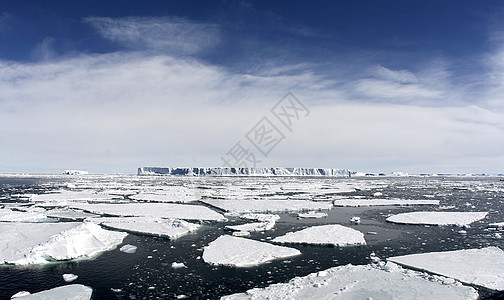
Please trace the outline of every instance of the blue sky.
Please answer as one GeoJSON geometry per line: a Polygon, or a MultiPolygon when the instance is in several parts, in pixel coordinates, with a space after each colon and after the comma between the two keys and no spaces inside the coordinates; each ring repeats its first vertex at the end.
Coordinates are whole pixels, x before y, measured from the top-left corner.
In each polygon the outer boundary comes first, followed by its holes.
{"type": "Polygon", "coordinates": [[[0,172],[26,172],[59,173],[66,169],[83,169],[95,173],[134,173],[138,166],[219,166],[237,142],[257,157],[256,166],[313,167],[347,168],[367,172],[451,173],[470,172],[504,173],[504,4],[497,1],[236,1],[3,1],[0,7],[0,172]],[[246,135],[264,117],[269,118],[286,137],[264,157],[246,135]],[[309,115],[298,119],[289,130],[276,120],[270,109],[289,91],[309,110],[309,115]]]}

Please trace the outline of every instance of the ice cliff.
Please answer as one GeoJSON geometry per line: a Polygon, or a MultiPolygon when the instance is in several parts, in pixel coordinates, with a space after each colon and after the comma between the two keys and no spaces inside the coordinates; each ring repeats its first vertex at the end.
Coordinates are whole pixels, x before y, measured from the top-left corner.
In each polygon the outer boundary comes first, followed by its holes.
{"type": "Polygon", "coordinates": [[[171,175],[194,176],[319,176],[342,177],[350,177],[355,173],[346,169],[316,168],[284,168],[280,167],[264,168],[240,168],[222,167],[200,168],[182,168],[178,167],[174,168],[164,167],[140,167],[138,170],[138,175],[171,175]]]}

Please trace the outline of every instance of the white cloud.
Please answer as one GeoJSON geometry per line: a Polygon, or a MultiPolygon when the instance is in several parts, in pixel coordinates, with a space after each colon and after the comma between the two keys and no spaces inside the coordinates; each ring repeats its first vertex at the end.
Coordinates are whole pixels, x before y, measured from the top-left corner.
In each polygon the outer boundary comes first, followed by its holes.
{"type": "Polygon", "coordinates": [[[93,26],[105,38],[123,45],[127,48],[157,50],[165,53],[188,54],[193,54],[213,46],[219,42],[219,29],[217,25],[201,23],[196,23],[180,18],[157,18],[139,17],[117,18],[95,17],[89,17],[84,20],[93,26]]]}
{"type": "Polygon", "coordinates": [[[417,77],[412,72],[405,70],[392,70],[382,66],[377,66],[374,72],[379,77],[385,80],[387,80],[400,83],[417,83],[418,81],[417,77]]]}

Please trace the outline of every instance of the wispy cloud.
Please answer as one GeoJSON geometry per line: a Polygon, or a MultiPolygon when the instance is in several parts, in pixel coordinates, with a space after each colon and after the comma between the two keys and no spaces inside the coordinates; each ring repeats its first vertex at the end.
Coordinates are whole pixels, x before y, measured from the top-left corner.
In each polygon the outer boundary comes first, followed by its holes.
{"type": "Polygon", "coordinates": [[[160,18],[138,17],[118,18],[96,17],[89,17],[84,20],[97,29],[102,36],[110,41],[118,43],[128,48],[156,50],[166,53],[179,54],[193,54],[213,46],[219,42],[219,27],[214,24],[196,23],[180,18],[160,18]]]}
{"type": "Polygon", "coordinates": [[[1,12],[3,13],[0,13],[0,33],[6,30],[10,26],[10,22],[15,18],[12,15],[5,12],[1,12]]]}

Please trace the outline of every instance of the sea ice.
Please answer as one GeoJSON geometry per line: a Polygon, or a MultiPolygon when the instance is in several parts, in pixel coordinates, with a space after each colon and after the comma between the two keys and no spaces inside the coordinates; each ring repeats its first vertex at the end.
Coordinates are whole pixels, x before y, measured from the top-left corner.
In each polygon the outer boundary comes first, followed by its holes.
{"type": "Polygon", "coordinates": [[[71,284],[35,293],[22,296],[16,296],[15,300],[16,299],[23,300],[52,300],[56,299],[75,300],[87,300],[91,299],[92,294],[93,290],[90,287],[78,284],[71,284]]]}
{"type": "Polygon", "coordinates": [[[126,253],[131,254],[135,253],[137,251],[137,247],[133,245],[127,244],[123,246],[119,249],[122,252],[126,253]]]}
{"type": "Polygon", "coordinates": [[[276,222],[254,222],[252,223],[248,223],[240,225],[230,225],[224,226],[227,228],[235,231],[244,232],[265,231],[270,230],[274,227],[275,223],[276,222]]]}
{"type": "Polygon", "coordinates": [[[282,236],[276,238],[271,241],[281,243],[295,243],[327,245],[344,246],[365,245],[366,243],[363,233],[354,229],[336,224],[331,225],[325,225],[309,227],[300,231],[290,232],[282,236]]]}
{"type": "Polygon", "coordinates": [[[251,289],[244,293],[240,293],[222,297],[221,300],[256,299],[273,300],[296,299],[304,300],[335,299],[421,299],[429,300],[434,299],[478,299],[478,292],[473,288],[464,286],[456,282],[449,282],[440,277],[433,276],[426,278],[422,273],[403,269],[390,262],[383,266],[378,264],[357,266],[351,265],[341,266],[332,268],[302,277],[296,277],[286,283],[273,284],[268,287],[251,289]]]}
{"type": "Polygon", "coordinates": [[[172,191],[161,191],[157,193],[141,193],[128,197],[133,200],[138,200],[150,202],[165,202],[184,203],[196,201],[201,198],[194,193],[187,189],[180,189],[172,191]]]}
{"type": "Polygon", "coordinates": [[[122,242],[123,238],[128,234],[122,232],[108,231],[93,223],[0,223],[0,263],[24,265],[29,264],[46,263],[58,260],[68,260],[83,257],[91,257],[95,256],[101,252],[112,249],[122,242]]]}
{"type": "Polygon", "coordinates": [[[183,262],[179,263],[177,262],[173,262],[171,265],[171,267],[175,269],[182,268],[186,268],[186,266],[183,262]]]}
{"type": "Polygon", "coordinates": [[[245,238],[223,235],[212,242],[204,248],[203,257],[204,261],[210,264],[217,265],[223,265],[239,267],[246,267],[253,266],[268,262],[276,259],[289,257],[301,254],[299,250],[292,248],[274,245],[267,243],[245,238]]]}
{"type": "Polygon", "coordinates": [[[108,215],[128,217],[142,217],[165,218],[174,218],[190,220],[200,220],[225,221],[224,216],[206,207],[197,205],[176,204],[168,203],[138,203],[116,204],[101,204],[73,203],[71,207],[93,213],[104,215],[108,215]]]}
{"type": "Polygon", "coordinates": [[[439,200],[419,200],[397,199],[338,199],[333,201],[334,206],[348,207],[371,206],[399,206],[420,205],[439,205],[439,200]]]}
{"type": "Polygon", "coordinates": [[[403,213],[391,216],[386,219],[387,221],[395,223],[408,224],[442,225],[454,225],[461,226],[468,225],[474,222],[485,218],[488,213],[489,212],[434,212],[420,211],[420,212],[403,213]]]}
{"type": "Polygon", "coordinates": [[[56,193],[40,194],[32,195],[30,201],[35,202],[47,202],[52,203],[56,202],[77,201],[87,201],[92,202],[101,201],[99,202],[105,201],[107,202],[117,200],[121,200],[125,198],[123,196],[106,194],[102,193],[82,191],[73,191],[61,190],[56,193]]]}
{"type": "Polygon", "coordinates": [[[78,275],[72,274],[63,274],[62,276],[64,280],[64,281],[68,283],[69,282],[75,281],[78,277],[78,275]]]}
{"type": "Polygon", "coordinates": [[[313,218],[317,219],[327,217],[328,215],[327,213],[323,212],[319,212],[309,211],[311,212],[304,213],[300,213],[297,215],[299,219],[300,218],[313,218]]]}
{"type": "Polygon", "coordinates": [[[496,247],[486,247],[488,248],[425,253],[391,257],[387,260],[406,266],[449,277],[454,278],[468,284],[473,284],[495,290],[504,290],[504,251],[496,247]]]}
{"type": "Polygon", "coordinates": [[[0,209],[0,222],[35,222],[33,223],[40,222],[46,222],[50,220],[44,212],[35,212],[37,211],[32,212],[14,211],[5,207],[4,209],[0,209]]]}
{"type": "Polygon", "coordinates": [[[331,203],[323,202],[317,202],[305,200],[278,200],[254,199],[232,200],[204,199],[203,202],[231,213],[232,212],[244,213],[249,212],[283,212],[292,211],[315,210],[328,210],[332,207],[331,203]]]}
{"type": "Polygon", "coordinates": [[[89,221],[100,223],[103,227],[124,231],[135,234],[139,234],[163,237],[174,239],[192,232],[194,232],[199,229],[200,225],[191,223],[183,220],[170,218],[168,219],[155,218],[137,217],[112,217],[108,218],[94,218],[89,221]]]}
{"type": "Polygon", "coordinates": [[[487,226],[487,227],[494,228],[504,228],[504,222],[500,222],[498,223],[492,223],[487,226]]]}

